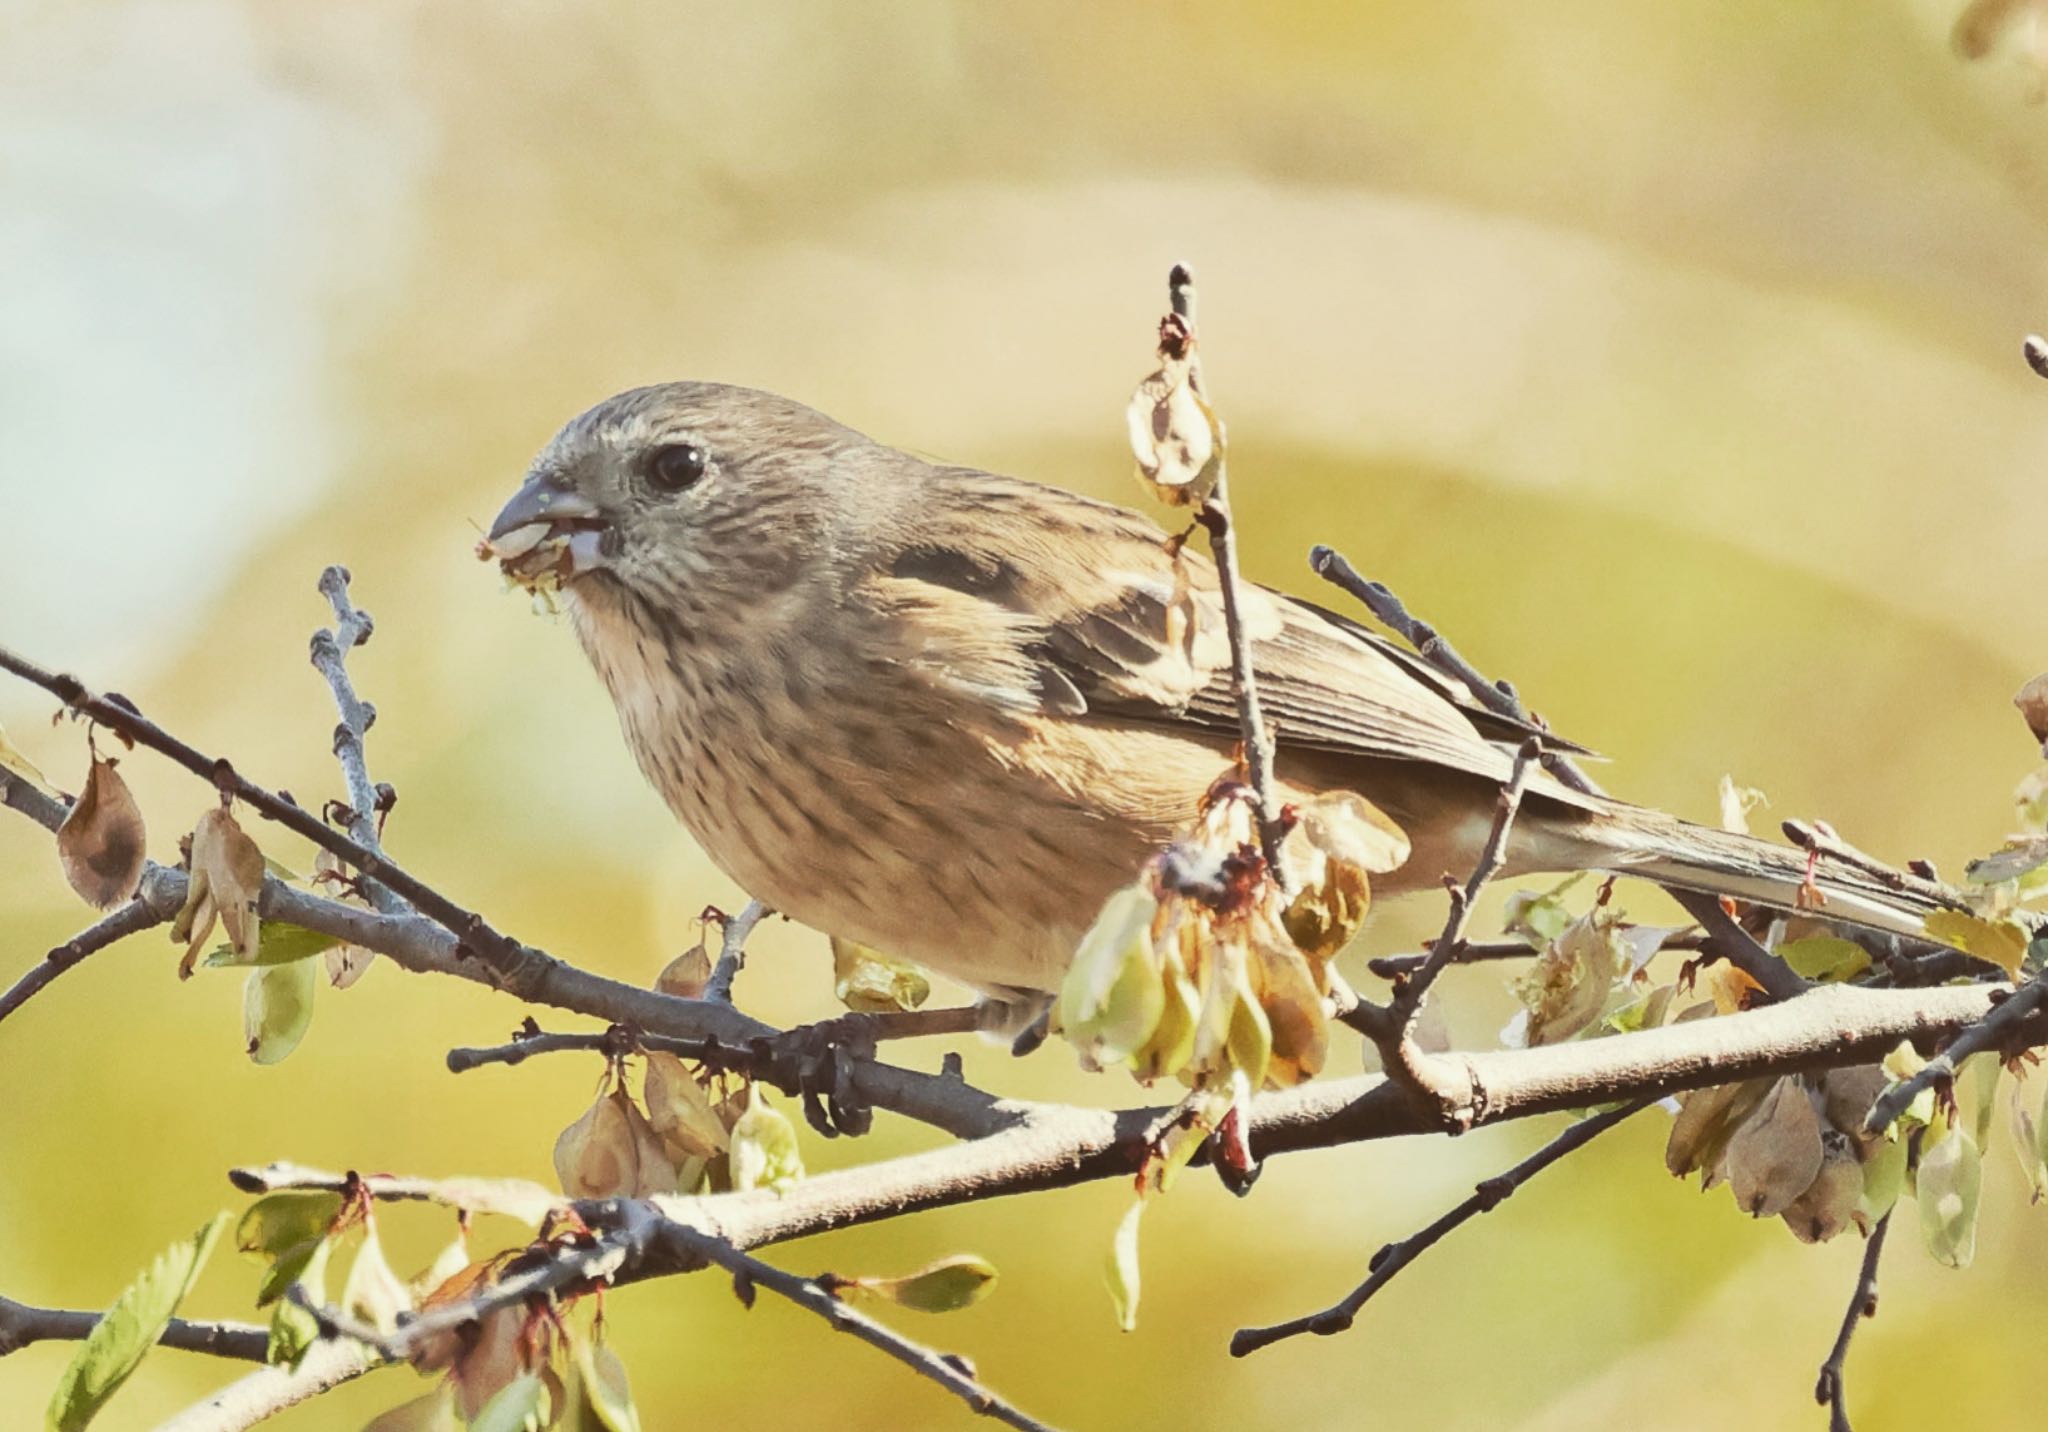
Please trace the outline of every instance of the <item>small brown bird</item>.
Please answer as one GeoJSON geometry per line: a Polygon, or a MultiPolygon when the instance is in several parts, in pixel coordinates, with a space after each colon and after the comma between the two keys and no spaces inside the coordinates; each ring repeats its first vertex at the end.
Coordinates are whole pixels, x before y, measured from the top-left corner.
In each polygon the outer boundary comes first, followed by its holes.
{"type": "MultiPolygon", "coordinates": [[[[577,416],[550,443],[490,530],[492,548],[517,575],[557,574],[579,639],[610,692],[638,764],[712,859],[750,893],[807,925],[922,964],[994,995],[1053,990],[1100,904],[1191,818],[1198,798],[1230,761],[1239,732],[1215,568],[1192,550],[1171,555],[1160,527],[1133,512],[1036,483],[928,461],[876,442],[805,406],[765,391],[691,381],[634,389],[577,416]]],[[[1262,587],[1246,589],[1246,618],[1286,799],[1348,789],[1382,812],[1376,893],[1428,888],[1473,867],[1524,729],[1484,709],[1418,657],[1345,618],[1262,587]]],[[[1601,869],[1791,908],[1809,875],[1804,853],[1537,780],[1514,829],[1504,873],[1601,869]]],[[[1913,901],[1851,870],[1823,875],[1830,914],[1907,934],[1921,930],[1913,901]]]]}

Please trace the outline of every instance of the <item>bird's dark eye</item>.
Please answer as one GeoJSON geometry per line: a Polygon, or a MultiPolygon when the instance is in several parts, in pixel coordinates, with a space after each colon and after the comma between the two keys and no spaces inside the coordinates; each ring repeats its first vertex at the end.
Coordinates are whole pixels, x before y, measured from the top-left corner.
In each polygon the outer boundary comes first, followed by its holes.
{"type": "Polygon", "coordinates": [[[707,459],[703,449],[693,444],[681,443],[660,446],[654,450],[648,462],[647,473],[652,485],[663,492],[678,493],[692,486],[704,475],[707,459]]]}

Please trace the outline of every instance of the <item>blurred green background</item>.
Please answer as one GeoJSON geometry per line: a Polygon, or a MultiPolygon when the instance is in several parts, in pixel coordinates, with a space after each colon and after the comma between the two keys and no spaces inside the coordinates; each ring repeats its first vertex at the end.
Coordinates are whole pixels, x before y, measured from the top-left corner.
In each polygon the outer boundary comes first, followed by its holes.
{"type": "MultiPolygon", "coordinates": [[[[687,375],[772,386],[897,444],[1134,501],[1120,408],[1146,363],[1170,261],[1194,265],[1253,572],[1306,591],[1305,548],[1323,540],[1401,592],[1571,734],[1607,752],[1616,790],[1709,819],[1723,771],[1878,851],[1957,865],[2005,831],[2009,788],[2034,759],[2006,698],[2048,659],[2041,551],[2048,524],[2048,389],[2019,362],[2020,335],[2047,322],[2048,121],[2038,75],[2007,55],[1965,65],[1947,42],[1957,0],[1814,3],[776,5],[7,0],[0,5],[1,525],[0,640],[113,689],[305,803],[335,793],[328,694],[303,659],[322,564],[344,561],[380,626],[354,670],[380,712],[371,761],[401,792],[388,844],[420,873],[562,956],[642,982],[691,939],[697,910],[736,899],[643,786],[566,628],[531,618],[469,547],[559,421],[622,386],[687,375]]],[[[785,1267],[885,1273],[973,1249],[1004,1270],[984,1305],[908,1331],[964,1352],[1032,1412],[1072,1427],[1817,1428],[1809,1393],[1852,1282],[1856,1239],[1813,1250],[1664,1175],[1657,1115],[1631,1124],[1428,1256],[1338,1340],[1306,1339],[1233,1363],[1230,1330],[1323,1305],[1353,1284],[1370,1256],[1554,1130],[1532,1126],[1283,1159],[1244,1203],[1193,1179],[1146,1219],[1141,1328],[1116,1333],[1099,1271],[1126,1189],[1104,1186],[958,1209],[772,1251],[785,1267]]],[[[101,1306],[151,1253],[233,1200],[222,1170],[279,1156],[336,1167],[548,1177],[551,1140],[591,1096],[595,1059],[446,1075],[444,1049],[504,1038],[522,1011],[478,989],[381,970],[322,1004],[306,1045],[276,1070],[242,1057],[235,976],[178,981],[161,934],[135,939],[66,976],[0,1032],[0,1293],[46,1305],[101,1306]]],[[[958,1426],[959,1404],[801,1314],[691,1278],[619,1294],[614,1325],[650,1426],[958,1426]]],[[[2028,1404],[2048,1231],[1997,1148],[1976,1267],[1938,1271],[1904,1228],[1849,1373],[1859,1429],[2018,1425],[2028,1404]]],[[[10,979],[84,922],[39,831],[0,819],[0,975],[10,979]]],[[[786,925],[760,936],[742,997],[778,1022],[833,1012],[823,938],[786,925]]],[[[1134,1088],[1078,1074],[1060,1046],[1018,1065],[966,1044],[973,1074],[1017,1093],[1120,1104],[1134,1088]]],[[[159,1352],[104,1419],[143,1428],[239,1369],[159,1352]]],[[[0,721],[68,789],[83,778],[83,735],[9,685],[0,721]]],[[[351,1428],[416,1391],[411,1373],[387,1370],[279,1420],[281,1428],[351,1428]]],[[[207,792],[140,756],[126,763],[165,861],[207,792]]],[[[48,1344],[0,1361],[0,1425],[33,1422],[71,1349],[48,1344]]],[[[1498,971],[1471,971],[1448,988],[1456,1036],[1491,1041],[1505,1011],[1498,971]]],[[[928,1135],[888,1119],[870,1141],[805,1144],[814,1168],[923,1146],[928,1135]]],[[[220,1257],[194,1296],[201,1314],[244,1314],[257,1270],[220,1257]]],[[[423,1265],[447,1221],[405,1209],[386,1219],[396,1256],[423,1265]]],[[[1407,948],[1442,915],[1428,901],[1385,912],[1364,945],[1407,948]]],[[[258,828],[274,855],[309,869],[308,851],[258,828]]]]}

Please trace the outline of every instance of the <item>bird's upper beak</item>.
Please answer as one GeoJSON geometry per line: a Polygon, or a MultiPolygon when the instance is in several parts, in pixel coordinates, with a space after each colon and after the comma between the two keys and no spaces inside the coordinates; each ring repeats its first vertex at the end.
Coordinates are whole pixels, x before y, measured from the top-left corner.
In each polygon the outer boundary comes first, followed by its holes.
{"type": "Polygon", "coordinates": [[[500,542],[518,529],[532,525],[561,526],[598,520],[601,516],[597,507],[587,499],[556,484],[548,475],[536,474],[529,478],[500,511],[488,534],[491,541],[500,542]]]}
{"type": "Polygon", "coordinates": [[[557,483],[549,474],[537,473],[530,477],[499,512],[488,533],[487,555],[498,558],[509,575],[523,581],[544,569],[566,579],[602,566],[602,543],[608,525],[597,504],[557,483]]]}

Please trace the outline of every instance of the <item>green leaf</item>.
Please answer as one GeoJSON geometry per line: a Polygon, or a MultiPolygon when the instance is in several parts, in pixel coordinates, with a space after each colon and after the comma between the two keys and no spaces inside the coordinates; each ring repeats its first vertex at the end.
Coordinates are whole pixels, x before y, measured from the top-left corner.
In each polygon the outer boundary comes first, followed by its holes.
{"type": "Polygon", "coordinates": [[[339,1192],[315,1190],[286,1190],[267,1194],[249,1206],[236,1227],[235,1244],[240,1252],[274,1258],[297,1245],[325,1238],[344,1202],[339,1192]]]}
{"type": "Polygon", "coordinates": [[[2012,978],[2017,979],[2028,945],[2028,931],[2013,919],[1987,919],[1964,911],[1943,909],[1928,913],[1923,923],[1927,934],[1932,938],[1999,966],[2012,978]]]}
{"type": "Polygon", "coordinates": [[[1120,1221],[1113,1238],[1107,1269],[1107,1279],[1119,1329],[1127,1333],[1135,1329],[1140,1296],[1139,1227],[1145,1204],[1142,1198],[1133,1204],[1120,1221]]]}
{"type": "Polygon", "coordinates": [[[219,1213],[190,1239],[167,1248],[121,1293],[107,1313],[95,1324],[60,1378],[49,1405],[46,1422],[47,1432],[74,1432],[87,1426],[155,1345],[205,1263],[229,1216],[219,1213]]]}
{"type": "MultiPolygon", "coordinates": [[[[295,1368],[319,1337],[318,1322],[311,1311],[284,1295],[286,1287],[295,1286],[303,1290],[307,1302],[316,1307],[326,1303],[326,1268],[333,1246],[333,1240],[325,1239],[315,1244],[292,1282],[277,1288],[266,1355],[269,1362],[295,1368]]],[[[277,1277],[282,1261],[265,1284],[277,1277]]]]}
{"type": "Polygon", "coordinates": [[[2039,1203],[2048,1192],[2048,1142],[2044,1142],[2042,1132],[2043,1124],[2030,1104],[2027,1085],[2023,1080],[2014,1078],[2009,1085],[2009,1126],[2015,1151],[2029,1184],[2030,1202],[2039,1203]]]}
{"type": "Polygon", "coordinates": [[[1147,1045],[1166,1011],[1166,995],[1159,958],[1154,953],[1151,929],[1160,905],[1142,884],[1123,888],[1109,897],[1081,941],[1063,979],[1055,1012],[1057,1027],[1093,1066],[1106,1067],[1123,1062],[1147,1045]]]}
{"type": "Polygon", "coordinates": [[[960,1310],[978,1301],[990,1291],[998,1272],[987,1260],[973,1255],[958,1255],[934,1263],[914,1273],[895,1278],[860,1278],[851,1285],[862,1293],[912,1310],[930,1313],[942,1313],[960,1310]]]}
{"type": "Polygon", "coordinates": [[[1858,1202],[1857,1221],[1867,1234],[1883,1218],[1891,1212],[1904,1187],[1908,1155],[1908,1143],[1902,1139],[1890,1139],[1879,1143],[1870,1153],[1863,1166],[1863,1190],[1858,1202]]]}
{"type": "Polygon", "coordinates": [[[1509,894],[1503,914],[1503,932],[1524,938],[1534,949],[1542,949],[1558,939],[1574,919],[1565,903],[1564,896],[1585,877],[1583,873],[1573,875],[1554,886],[1541,892],[1518,890],[1509,894]]]}
{"type": "Polygon", "coordinates": [[[545,1424],[547,1413],[547,1392],[545,1384],[537,1372],[527,1371],[516,1376],[486,1402],[469,1424],[469,1432],[532,1432],[545,1424]]]}
{"type": "Polygon", "coordinates": [[[262,967],[252,971],[245,985],[244,1002],[245,1048],[252,1059],[261,1066],[281,1062],[300,1042],[310,1025],[313,1013],[313,1002],[321,972],[318,962],[302,959],[292,963],[262,967]]]}
{"type": "Polygon", "coordinates": [[[640,1432],[640,1422],[630,1394],[623,1362],[606,1346],[580,1338],[574,1345],[578,1376],[574,1401],[576,1415],[572,1425],[574,1432],[640,1432]]]}
{"type": "Polygon", "coordinates": [[[1835,936],[1817,935],[1780,943],[1774,952],[1796,972],[1809,980],[1838,981],[1852,978],[1870,967],[1871,958],[1867,950],[1852,941],[1835,936]]]}
{"type": "Polygon", "coordinates": [[[4,728],[0,728],[0,767],[28,782],[34,788],[46,794],[52,794],[52,789],[40,770],[12,744],[5,732],[4,728]]]}
{"type": "Polygon", "coordinates": [[[785,1116],[771,1106],[758,1084],[751,1089],[748,1107],[732,1127],[729,1153],[732,1184],[736,1192],[765,1187],[783,1193],[802,1178],[804,1170],[795,1128],[785,1116]]]}
{"type": "Polygon", "coordinates": [[[1948,1135],[1923,1152],[1916,1174],[1916,1193],[1923,1233],[1930,1255],[1941,1264],[1960,1269],[1968,1266],[1974,1255],[1977,1216],[1981,1191],[1981,1158],[1977,1145],[1967,1131],[1958,1126],[1950,1129],[1948,1135]]]}
{"type": "Polygon", "coordinates": [[[209,969],[236,967],[273,967],[306,959],[340,943],[337,937],[283,922],[268,921],[261,925],[256,949],[248,956],[241,955],[229,944],[218,945],[200,959],[194,968],[209,969]]]}

